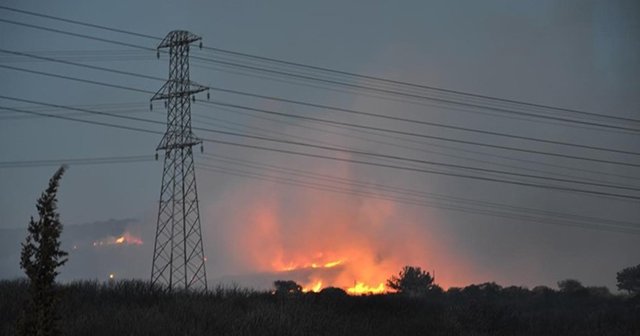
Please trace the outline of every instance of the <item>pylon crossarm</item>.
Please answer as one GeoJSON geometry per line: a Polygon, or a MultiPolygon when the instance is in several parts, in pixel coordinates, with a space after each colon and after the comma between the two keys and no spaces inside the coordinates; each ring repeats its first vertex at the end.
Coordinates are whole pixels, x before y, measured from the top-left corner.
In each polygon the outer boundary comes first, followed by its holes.
{"type": "Polygon", "coordinates": [[[158,46],[157,49],[165,48],[169,48],[182,45],[187,45],[197,41],[201,40],[202,38],[194,34],[187,31],[181,30],[174,30],[167,34],[167,35],[161,42],[158,46]]]}
{"type": "Polygon", "coordinates": [[[153,101],[167,99],[174,97],[179,97],[190,96],[194,94],[209,90],[209,88],[192,81],[182,81],[168,80],[154,95],[149,101],[153,101]],[[170,89],[173,87],[180,87],[184,89],[178,91],[170,89]]]}

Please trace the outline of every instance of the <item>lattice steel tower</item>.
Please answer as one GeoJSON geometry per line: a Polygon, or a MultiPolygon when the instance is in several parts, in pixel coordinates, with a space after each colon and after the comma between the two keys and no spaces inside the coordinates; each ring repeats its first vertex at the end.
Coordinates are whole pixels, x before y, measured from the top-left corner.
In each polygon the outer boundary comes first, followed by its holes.
{"type": "Polygon", "coordinates": [[[171,31],[158,46],[158,57],[160,48],[168,48],[170,57],[169,70],[169,79],[150,100],[164,100],[167,111],[167,130],[155,151],[164,151],[164,165],[154,248],[151,282],[169,289],[206,289],[207,284],[201,227],[192,147],[203,142],[192,133],[191,122],[191,98],[195,94],[209,89],[190,81],[189,72],[189,50],[190,44],[202,39],[187,31],[171,31]]]}

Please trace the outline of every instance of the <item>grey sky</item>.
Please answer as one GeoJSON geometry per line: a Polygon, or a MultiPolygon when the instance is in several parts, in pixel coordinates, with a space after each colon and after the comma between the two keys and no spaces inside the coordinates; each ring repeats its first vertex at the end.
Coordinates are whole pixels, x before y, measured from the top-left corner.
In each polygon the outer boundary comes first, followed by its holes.
{"type": "MultiPolygon", "coordinates": [[[[204,45],[427,85],[636,119],[640,118],[640,6],[637,1],[175,1],[112,1],[97,2],[81,1],[1,1],[3,5],[159,36],[175,29],[186,29],[203,37],[204,45]]],[[[432,253],[451,253],[470,269],[462,272],[437,255],[421,256],[427,269],[433,265],[455,284],[493,280],[508,284],[549,284],[571,276],[591,285],[614,285],[615,271],[640,262],[640,235],[589,230],[397,204],[386,225],[402,226],[405,219],[426,232],[425,243],[438,240],[443,248],[432,253]]],[[[443,108],[438,106],[388,100],[212,70],[194,62],[191,77],[202,84],[223,87],[374,112],[542,138],[635,151],[640,151],[639,135],[604,132],[443,108]]],[[[447,195],[636,223],[640,217],[639,203],[438,176],[395,171],[205,144],[205,152],[387,184],[447,195]]],[[[252,263],[238,257],[228,242],[243,222],[242,214],[259,193],[278,210],[283,232],[305,224],[300,219],[313,213],[299,197],[308,194],[299,188],[199,171],[197,175],[210,273],[215,277],[252,271],[252,263]]],[[[138,218],[145,228],[145,241],[151,242],[162,167],[161,162],[71,167],[61,184],[60,207],[65,224],[78,224],[110,219],[138,218]]],[[[58,120],[38,119],[0,120],[0,161],[97,157],[152,154],[161,137],[58,120]]],[[[0,69],[0,91],[3,95],[68,105],[138,103],[136,116],[162,120],[160,103],[148,112],[148,95],[0,69]]],[[[298,127],[319,127],[332,133],[345,131],[291,119],[288,125],[221,111],[196,103],[193,112],[244,125],[370,151],[490,168],[504,168],[452,158],[441,154],[420,152],[298,127]]],[[[245,99],[213,92],[213,98],[287,112],[443,136],[639,163],[637,157],[562,148],[421,126],[401,124],[271,102],[245,99]]],[[[0,228],[26,227],[34,203],[54,168],[0,169],[0,228]]],[[[636,168],[582,162],[441,143],[446,146],[634,177],[636,181],[520,163],[403,141],[401,145],[536,169],[639,187],[640,171],[636,168]]],[[[19,51],[125,50],[118,46],[0,23],[0,48],[19,51]]],[[[154,91],[163,83],[44,62],[8,62],[9,55],[1,54],[0,63],[141,88],[154,91]]],[[[0,18],[39,24],[155,47],[154,41],[95,30],[0,10],[0,18]]],[[[167,59],[150,54],[140,60],[89,63],[166,78],[167,59]]],[[[320,192],[312,197],[339,198],[356,207],[367,203],[359,198],[320,192]]],[[[348,134],[399,144],[398,140],[352,132],[348,134]]],[[[26,104],[0,100],[0,106],[22,106],[26,104]]],[[[330,204],[326,211],[349,211],[330,204]]],[[[146,269],[130,274],[146,278],[146,269]]],[[[193,125],[204,127],[197,116],[193,125]]],[[[108,118],[90,119],[121,123],[108,118]]],[[[360,222],[362,213],[353,214],[360,222]]]]}

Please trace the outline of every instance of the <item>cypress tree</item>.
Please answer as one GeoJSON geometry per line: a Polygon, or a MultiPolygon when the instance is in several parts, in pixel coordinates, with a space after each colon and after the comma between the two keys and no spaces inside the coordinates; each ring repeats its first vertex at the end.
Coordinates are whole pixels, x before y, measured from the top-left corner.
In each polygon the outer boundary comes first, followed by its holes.
{"type": "Polygon", "coordinates": [[[48,187],[42,194],[38,200],[36,206],[38,213],[38,220],[31,217],[28,228],[28,234],[22,246],[20,265],[27,275],[29,282],[29,296],[22,315],[18,322],[18,335],[56,336],[61,334],[58,324],[59,317],[56,308],[58,298],[55,287],[55,279],[58,274],[57,269],[67,261],[67,253],[60,248],[60,237],[63,227],[57,211],[57,193],[60,179],[66,170],[66,166],[61,166],[49,181],[48,187]]]}

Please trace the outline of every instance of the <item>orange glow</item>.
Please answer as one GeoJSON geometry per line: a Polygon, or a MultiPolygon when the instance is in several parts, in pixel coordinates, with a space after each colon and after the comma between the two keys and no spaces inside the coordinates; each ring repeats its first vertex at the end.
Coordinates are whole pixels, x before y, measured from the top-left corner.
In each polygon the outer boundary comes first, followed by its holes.
{"type": "Polygon", "coordinates": [[[342,264],[342,260],[336,260],[338,261],[329,262],[324,264],[324,267],[327,268],[331,268],[339,265],[342,264]]]}
{"type": "Polygon", "coordinates": [[[384,283],[380,283],[377,287],[371,287],[361,282],[357,282],[353,287],[349,288],[347,288],[347,293],[354,295],[371,294],[380,294],[384,292],[385,292],[385,287],[384,283]]]}
{"type": "Polygon", "coordinates": [[[122,243],[123,243],[131,245],[141,245],[144,243],[143,242],[140,238],[136,237],[131,234],[127,232],[125,232],[122,236],[118,238],[116,242],[119,243],[118,240],[122,243]]]}
{"type": "Polygon", "coordinates": [[[126,232],[121,235],[122,236],[116,237],[111,236],[101,240],[95,241],[91,244],[95,247],[103,246],[108,245],[142,245],[143,241],[139,238],[133,235],[128,232],[126,232]]]}
{"type": "MultiPolygon", "coordinates": [[[[371,286],[357,280],[352,287],[347,288],[343,286],[343,287],[349,294],[353,295],[374,294],[378,294],[386,292],[386,288],[384,283],[380,283],[376,286],[371,286]]],[[[321,269],[329,269],[341,266],[349,266],[341,260],[336,260],[329,262],[324,262],[321,266],[316,263],[311,263],[299,268],[290,265],[282,271],[286,272],[298,270],[308,270],[322,272],[321,269]]],[[[322,279],[315,279],[303,285],[303,292],[318,292],[324,288],[322,279]]],[[[321,278],[327,274],[318,273],[314,276],[321,278]]],[[[327,277],[331,279],[331,276],[327,277]]],[[[334,284],[329,286],[335,286],[334,284]]]]}
{"type": "Polygon", "coordinates": [[[313,286],[309,287],[305,287],[303,288],[303,292],[318,292],[323,288],[323,284],[321,280],[318,280],[313,286]]]}
{"type": "MultiPolygon", "coordinates": [[[[231,274],[267,274],[274,279],[263,283],[267,286],[274,280],[294,280],[306,291],[318,291],[328,287],[342,288],[351,295],[384,293],[391,290],[385,287],[386,281],[408,265],[421,267],[426,270],[437,270],[436,283],[446,289],[450,286],[459,286],[484,277],[486,272],[469,264],[465,249],[456,244],[455,235],[450,233],[448,223],[441,221],[430,209],[406,207],[389,200],[353,197],[306,189],[283,189],[279,184],[248,182],[230,190],[214,204],[206,208],[208,218],[217,218],[205,228],[206,239],[213,242],[225,254],[224,272],[231,274]],[[238,204],[244,204],[243,211],[236,211],[238,204]]],[[[310,167],[313,172],[350,178],[349,168],[332,165],[328,167],[310,167]]]]}

